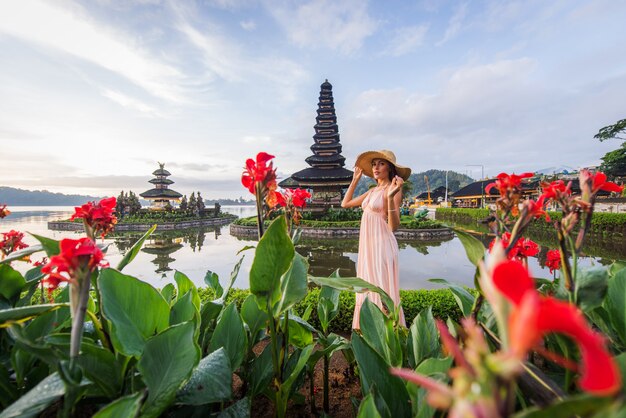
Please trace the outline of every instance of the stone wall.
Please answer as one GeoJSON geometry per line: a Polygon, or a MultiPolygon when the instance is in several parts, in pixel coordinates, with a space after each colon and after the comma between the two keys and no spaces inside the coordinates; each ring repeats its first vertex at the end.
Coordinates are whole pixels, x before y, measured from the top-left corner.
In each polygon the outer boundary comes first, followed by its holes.
{"type": "MultiPolygon", "coordinates": [[[[207,226],[224,225],[229,223],[236,219],[235,217],[226,217],[222,218],[210,218],[176,222],[158,223],[157,231],[170,230],[178,230],[192,228],[197,228],[207,226]]],[[[48,222],[48,229],[62,231],[83,231],[83,223],[66,222],[54,221],[52,222],[48,222]]],[[[139,223],[135,224],[117,224],[114,229],[115,232],[134,231],[146,231],[150,229],[154,223],[139,223]]]]}
{"type": "MultiPolygon", "coordinates": [[[[454,235],[453,231],[447,228],[440,228],[438,229],[399,229],[394,233],[397,238],[403,240],[423,240],[425,241],[449,238],[454,235]]],[[[335,227],[323,228],[300,227],[303,238],[358,238],[359,232],[359,228],[333,228],[335,227]]],[[[254,227],[231,224],[230,229],[231,235],[245,237],[257,237],[257,228],[254,227]]]]}

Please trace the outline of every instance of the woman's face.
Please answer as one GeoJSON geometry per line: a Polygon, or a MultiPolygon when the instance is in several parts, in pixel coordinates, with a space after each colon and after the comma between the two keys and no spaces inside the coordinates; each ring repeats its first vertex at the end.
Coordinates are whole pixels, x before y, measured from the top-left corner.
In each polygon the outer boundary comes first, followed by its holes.
{"type": "Polygon", "coordinates": [[[380,159],[372,159],[372,169],[375,180],[385,180],[389,179],[389,164],[386,160],[380,159]]]}

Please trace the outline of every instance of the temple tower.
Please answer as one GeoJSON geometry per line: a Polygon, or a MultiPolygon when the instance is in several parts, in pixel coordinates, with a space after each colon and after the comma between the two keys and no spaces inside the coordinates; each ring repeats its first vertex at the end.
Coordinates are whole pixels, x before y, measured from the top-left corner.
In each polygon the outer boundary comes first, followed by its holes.
{"type": "Polygon", "coordinates": [[[164,168],[164,163],[159,163],[159,168],[152,173],[155,177],[148,182],[154,184],[154,188],[139,194],[142,198],[152,201],[151,210],[164,210],[169,204],[171,205],[170,201],[178,202],[183,195],[167,187],[175,182],[166,178],[172,174],[164,168]]]}
{"type": "Polygon", "coordinates": [[[313,137],[314,143],[310,148],[314,154],[304,160],[311,166],[295,173],[290,177],[279,184],[283,187],[292,187],[296,182],[299,188],[307,188],[312,192],[311,202],[307,204],[307,208],[314,211],[320,211],[332,206],[339,207],[343,196],[343,190],[348,187],[353,176],[353,172],[344,168],[346,158],[341,155],[342,147],[337,122],[331,84],[326,80],[321,86],[314,134],[313,137]]]}

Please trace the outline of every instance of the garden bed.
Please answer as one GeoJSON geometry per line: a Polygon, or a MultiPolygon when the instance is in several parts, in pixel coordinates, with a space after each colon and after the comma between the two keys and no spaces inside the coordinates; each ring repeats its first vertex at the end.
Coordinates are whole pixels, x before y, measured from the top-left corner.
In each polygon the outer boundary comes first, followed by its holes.
{"type": "MultiPolygon", "coordinates": [[[[223,225],[230,223],[238,217],[234,215],[211,218],[201,218],[177,221],[173,222],[164,222],[161,220],[147,220],[141,223],[127,223],[121,222],[115,225],[115,232],[130,231],[147,231],[155,224],[157,224],[157,231],[162,230],[176,230],[208,226],[223,225]]],[[[62,231],[80,231],[84,230],[82,222],[56,221],[48,222],[48,229],[62,231]]]]}

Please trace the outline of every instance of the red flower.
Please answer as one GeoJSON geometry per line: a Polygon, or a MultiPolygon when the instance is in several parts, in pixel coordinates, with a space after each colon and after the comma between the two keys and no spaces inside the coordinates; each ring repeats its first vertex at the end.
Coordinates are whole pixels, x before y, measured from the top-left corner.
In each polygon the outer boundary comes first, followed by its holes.
{"type": "Polygon", "coordinates": [[[0,219],[1,219],[7,216],[11,213],[7,208],[6,210],[7,205],[6,204],[4,205],[0,205],[0,219]]]}
{"type": "Polygon", "coordinates": [[[71,220],[82,218],[87,225],[96,233],[101,230],[101,237],[103,237],[111,231],[117,222],[117,218],[114,214],[117,202],[115,197],[111,197],[103,199],[96,204],[95,202],[90,202],[79,207],[75,207],[75,212],[70,219],[71,220]]]}
{"type": "Polygon", "coordinates": [[[540,198],[547,199],[559,199],[563,195],[571,195],[571,181],[566,186],[563,180],[558,180],[550,183],[542,183],[541,185],[543,192],[540,198]]]}
{"type": "Polygon", "coordinates": [[[531,199],[524,201],[524,208],[528,217],[528,221],[530,221],[530,218],[539,218],[543,216],[548,223],[550,221],[550,217],[544,209],[544,197],[542,194],[537,201],[531,199]]]}
{"type": "Polygon", "coordinates": [[[296,188],[298,189],[286,189],[283,194],[284,199],[286,203],[285,205],[292,205],[298,208],[304,208],[306,205],[306,199],[312,197],[310,193],[304,189],[296,188]]]}
{"type": "Polygon", "coordinates": [[[522,179],[532,177],[535,175],[533,173],[527,172],[519,175],[502,173],[499,174],[496,181],[487,185],[485,189],[485,193],[488,194],[493,187],[497,187],[499,191],[501,196],[505,196],[508,191],[521,188],[521,183],[522,179]]]}
{"type": "Polygon", "coordinates": [[[554,332],[568,335],[579,345],[582,363],[580,385],[583,390],[599,395],[611,395],[621,387],[621,380],[616,364],[606,349],[604,338],[590,328],[580,310],[574,305],[549,297],[542,296],[535,288],[534,280],[529,276],[528,270],[516,261],[506,261],[494,268],[493,277],[494,286],[513,304],[513,310],[509,318],[509,337],[511,354],[522,361],[528,352],[543,339],[546,334],[554,332]]]}
{"type": "Polygon", "coordinates": [[[622,193],[623,187],[612,182],[608,182],[606,174],[599,172],[592,174],[588,169],[583,169],[580,173],[580,187],[584,190],[587,182],[591,182],[591,193],[595,194],[601,190],[612,192],[622,193]]]}
{"type": "Polygon", "coordinates": [[[556,270],[559,270],[561,267],[561,260],[560,251],[555,249],[547,251],[547,256],[546,265],[549,269],[550,273],[552,273],[556,270]]]}
{"type": "MultiPolygon", "coordinates": [[[[508,259],[512,259],[516,258],[518,259],[525,258],[537,255],[539,251],[539,246],[533,241],[527,238],[520,237],[513,248],[511,248],[507,255],[508,259]]],[[[509,247],[511,236],[509,232],[503,234],[500,240],[501,244],[505,249],[509,247]]],[[[491,252],[496,241],[495,237],[491,242],[489,246],[489,251],[491,252]]]]}
{"type": "Polygon", "coordinates": [[[103,260],[104,254],[90,238],[85,237],[77,240],[69,239],[64,239],[60,241],[60,254],[51,257],[49,262],[41,269],[42,273],[48,275],[43,281],[45,286],[49,292],[57,288],[60,282],[75,282],[86,278],[88,280],[92,271],[99,267],[108,267],[108,263],[103,260]]]}
{"type": "Polygon", "coordinates": [[[267,187],[273,182],[275,183],[276,177],[276,169],[273,168],[273,163],[267,164],[267,162],[275,156],[263,152],[259,152],[256,157],[256,163],[253,159],[248,159],[241,179],[243,186],[247,188],[252,194],[255,194],[256,185],[260,183],[262,186],[267,187]]]}
{"type": "Polygon", "coordinates": [[[12,230],[6,233],[2,233],[3,237],[2,241],[0,241],[0,250],[3,254],[5,256],[15,251],[28,247],[28,245],[22,242],[23,237],[24,239],[24,234],[14,230],[12,230]]]}

